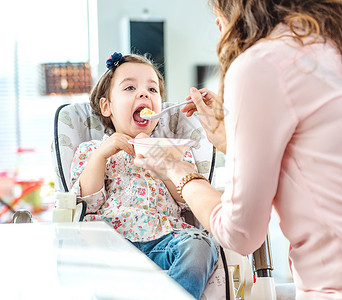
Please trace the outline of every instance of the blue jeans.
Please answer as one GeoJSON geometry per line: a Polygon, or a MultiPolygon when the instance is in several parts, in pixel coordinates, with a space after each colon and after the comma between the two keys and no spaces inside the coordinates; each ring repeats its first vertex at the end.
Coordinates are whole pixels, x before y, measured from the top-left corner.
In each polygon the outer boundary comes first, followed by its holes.
{"type": "Polygon", "coordinates": [[[172,278],[197,299],[200,298],[204,290],[208,279],[218,258],[217,250],[212,240],[202,231],[196,228],[192,228],[173,232],[156,240],[145,242],[132,242],[139,250],[143,252],[163,270],[168,270],[168,275],[172,278]]]}

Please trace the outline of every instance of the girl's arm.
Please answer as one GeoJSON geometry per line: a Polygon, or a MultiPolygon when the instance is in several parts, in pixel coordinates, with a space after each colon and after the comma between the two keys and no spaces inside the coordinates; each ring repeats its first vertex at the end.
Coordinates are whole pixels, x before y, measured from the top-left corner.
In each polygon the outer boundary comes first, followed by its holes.
{"type": "Polygon", "coordinates": [[[170,180],[165,180],[163,181],[169,192],[174,200],[178,202],[185,203],[186,203],[180,196],[177,192],[177,189],[174,183],[170,180]]]}
{"type": "Polygon", "coordinates": [[[98,148],[90,157],[90,158],[80,177],[81,196],[84,197],[95,193],[102,189],[104,185],[104,178],[107,159],[102,155],[98,148]]]}
{"type": "Polygon", "coordinates": [[[107,159],[111,156],[122,150],[126,151],[129,154],[134,155],[134,150],[132,145],[127,142],[132,137],[119,133],[115,133],[109,137],[101,144],[99,148],[94,151],[91,156],[80,177],[81,196],[84,197],[95,193],[102,189],[104,185],[104,179],[107,159]]]}

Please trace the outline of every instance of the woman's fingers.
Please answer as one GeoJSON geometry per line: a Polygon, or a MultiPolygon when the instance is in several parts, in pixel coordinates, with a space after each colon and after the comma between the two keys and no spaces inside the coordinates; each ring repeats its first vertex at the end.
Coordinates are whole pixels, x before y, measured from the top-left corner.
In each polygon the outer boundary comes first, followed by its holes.
{"type": "Polygon", "coordinates": [[[192,88],[190,91],[190,95],[186,97],[186,101],[191,99],[194,101],[191,103],[189,103],[180,109],[182,113],[186,113],[187,118],[188,117],[192,116],[195,111],[199,111],[199,113],[206,113],[211,109],[210,107],[212,102],[215,95],[214,93],[205,88],[198,90],[196,88],[192,88]],[[202,95],[205,94],[205,96],[202,95]]]}
{"type": "Polygon", "coordinates": [[[204,105],[205,107],[205,102],[204,104],[203,98],[200,92],[194,87],[193,86],[190,90],[190,94],[191,98],[196,106],[198,111],[203,108],[204,105]]]}
{"type": "Polygon", "coordinates": [[[191,117],[193,114],[193,113],[197,111],[196,107],[195,109],[190,109],[192,110],[187,111],[186,115],[187,117],[191,117]]]}
{"type": "Polygon", "coordinates": [[[157,158],[146,158],[139,154],[134,160],[134,164],[137,166],[151,171],[152,175],[162,180],[167,180],[168,178],[168,172],[171,167],[169,165],[168,160],[157,158]]]}
{"type": "Polygon", "coordinates": [[[196,107],[197,112],[198,110],[199,115],[206,115],[211,114],[211,110],[212,110],[211,106],[212,98],[212,92],[206,89],[197,90],[196,88],[192,87],[190,90],[190,95],[192,100],[196,107]],[[203,97],[202,95],[203,93],[207,94],[203,97]]]}
{"type": "Polygon", "coordinates": [[[193,103],[189,103],[187,104],[179,110],[181,110],[181,112],[186,113],[190,111],[196,111],[197,109],[196,110],[196,105],[193,103]]]}

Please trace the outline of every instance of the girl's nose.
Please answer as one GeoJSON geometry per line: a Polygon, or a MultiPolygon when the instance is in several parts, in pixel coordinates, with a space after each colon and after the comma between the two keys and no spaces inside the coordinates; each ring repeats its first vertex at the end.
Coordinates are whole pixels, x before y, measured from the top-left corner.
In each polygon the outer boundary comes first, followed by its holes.
{"type": "Polygon", "coordinates": [[[141,98],[147,98],[145,99],[149,98],[149,96],[147,92],[145,91],[141,91],[143,92],[140,92],[138,97],[141,98]]]}

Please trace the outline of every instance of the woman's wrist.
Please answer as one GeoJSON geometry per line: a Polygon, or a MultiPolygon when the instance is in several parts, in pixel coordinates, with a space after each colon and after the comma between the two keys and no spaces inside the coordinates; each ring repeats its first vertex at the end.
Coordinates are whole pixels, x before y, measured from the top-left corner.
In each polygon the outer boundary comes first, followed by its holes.
{"type": "Polygon", "coordinates": [[[210,132],[208,135],[208,139],[216,148],[218,150],[221,152],[226,153],[226,136],[225,131],[224,124],[221,122],[214,132],[210,132]]]}
{"type": "Polygon", "coordinates": [[[172,182],[176,185],[178,184],[183,177],[195,171],[193,166],[189,163],[183,162],[178,162],[171,166],[169,168],[168,176],[172,182]]]}
{"type": "Polygon", "coordinates": [[[190,181],[199,179],[207,182],[210,183],[208,179],[202,175],[197,172],[192,172],[182,177],[178,184],[176,186],[177,192],[182,200],[184,200],[182,192],[183,192],[183,189],[190,181]]]}

